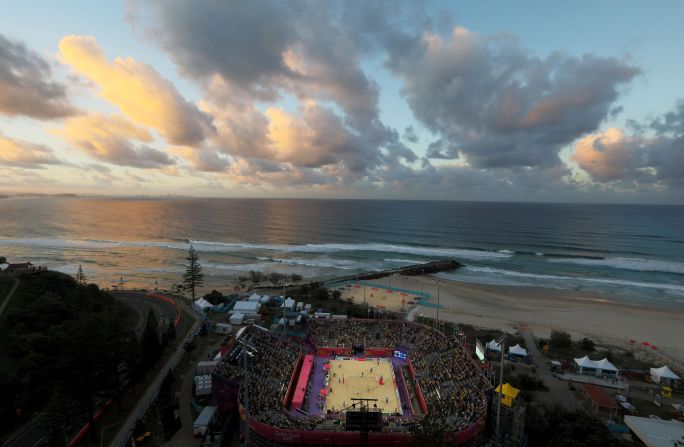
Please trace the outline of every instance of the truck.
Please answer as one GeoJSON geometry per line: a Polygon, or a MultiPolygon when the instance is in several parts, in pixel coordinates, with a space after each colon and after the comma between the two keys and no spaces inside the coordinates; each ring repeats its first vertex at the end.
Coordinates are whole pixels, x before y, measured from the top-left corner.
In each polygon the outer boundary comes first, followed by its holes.
{"type": "Polygon", "coordinates": [[[194,422],[193,427],[193,433],[195,437],[200,437],[204,436],[207,432],[213,425],[216,420],[217,414],[217,406],[206,406],[198,416],[194,422]]]}

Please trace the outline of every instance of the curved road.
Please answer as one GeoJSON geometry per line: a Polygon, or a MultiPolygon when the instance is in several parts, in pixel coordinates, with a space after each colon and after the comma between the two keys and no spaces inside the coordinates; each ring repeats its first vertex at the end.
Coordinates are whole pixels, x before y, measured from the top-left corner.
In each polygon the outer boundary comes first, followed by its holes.
{"type": "Polygon", "coordinates": [[[110,293],[119,301],[132,308],[138,313],[139,319],[135,331],[137,336],[141,336],[145,326],[147,315],[150,309],[154,311],[159,322],[159,329],[165,330],[169,323],[175,321],[177,315],[176,308],[169,303],[159,299],[146,296],[146,293],[133,291],[117,291],[110,293]]]}

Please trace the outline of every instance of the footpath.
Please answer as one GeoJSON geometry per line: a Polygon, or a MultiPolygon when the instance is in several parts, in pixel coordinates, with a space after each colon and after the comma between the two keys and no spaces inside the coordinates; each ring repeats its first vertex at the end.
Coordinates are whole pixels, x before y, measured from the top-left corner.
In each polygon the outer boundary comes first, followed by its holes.
{"type": "Polygon", "coordinates": [[[544,380],[544,384],[549,388],[549,393],[538,393],[540,398],[547,397],[554,402],[559,402],[571,409],[579,408],[580,404],[575,396],[568,388],[568,383],[555,377],[551,370],[549,363],[545,361],[535,342],[531,333],[527,328],[525,324],[519,324],[519,331],[525,341],[528,351],[532,356],[535,361],[536,374],[544,380]]]}

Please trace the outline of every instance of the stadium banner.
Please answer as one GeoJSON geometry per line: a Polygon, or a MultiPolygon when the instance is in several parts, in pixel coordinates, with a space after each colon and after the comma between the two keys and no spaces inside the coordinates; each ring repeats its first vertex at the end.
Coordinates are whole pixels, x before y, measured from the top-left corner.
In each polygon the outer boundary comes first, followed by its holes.
{"type": "Polygon", "coordinates": [[[399,382],[401,386],[399,387],[401,394],[402,392],[402,397],[403,401],[409,403],[408,407],[410,416],[414,414],[412,405],[410,403],[411,401],[410,396],[404,375],[402,370],[399,366],[396,370],[398,374],[399,378],[399,382]]]}
{"type": "Polygon", "coordinates": [[[427,414],[427,406],[424,399],[422,391],[419,384],[416,382],[415,384],[416,392],[421,408],[424,414],[427,414]]]}
{"type": "Polygon", "coordinates": [[[352,353],[351,348],[339,347],[322,347],[318,349],[318,356],[343,355],[351,355],[352,353]]]}
{"type": "Polygon", "coordinates": [[[411,362],[410,357],[407,357],[407,365],[412,378],[415,379],[415,371],[411,362]]]}
{"type": "Polygon", "coordinates": [[[294,370],[289,382],[288,386],[287,391],[283,399],[283,406],[288,407],[291,398],[294,391],[293,387],[295,378],[298,377],[299,373],[303,360],[303,356],[301,350],[296,361],[294,370]]]}
{"type": "Polygon", "coordinates": [[[365,348],[365,353],[367,356],[384,357],[388,357],[392,355],[392,350],[388,348],[377,348],[372,347],[368,348],[365,348]]]}

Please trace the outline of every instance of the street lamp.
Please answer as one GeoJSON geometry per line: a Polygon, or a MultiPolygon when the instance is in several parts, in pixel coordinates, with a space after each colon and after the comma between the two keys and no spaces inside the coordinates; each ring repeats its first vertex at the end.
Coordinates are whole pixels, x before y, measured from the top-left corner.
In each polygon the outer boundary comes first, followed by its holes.
{"type": "Polygon", "coordinates": [[[504,334],[497,340],[499,342],[501,350],[501,361],[499,383],[499,397],[497,406],[496,429],[496,444],[500,446],[500,424],[501,408],[501,404],[503,393],[503,384],[504,362],[505,343],[506,339],[506,333],[502,333],[504,334]]]}
{"type": "Polygon", "coordinates": [[[432,283],[437,285],[437,304],[436,319],[435,323],[438,328],[439,328],[439,319],[440,299],[440,293],[441,285],[443,285],[443,282],[437,279],[432,279],[432,283]]]}
{"type": "Polygon", "coordinates": [[[243,369],[244,399],[245,421],[245,446],[249,447],[249,434],[250,430],[249,425],[250,414],[249,409],[249,392],[248,359],[258,352],[257,348],[252,345],[242,338],[239,342],[243,348],[243,369]]]}

